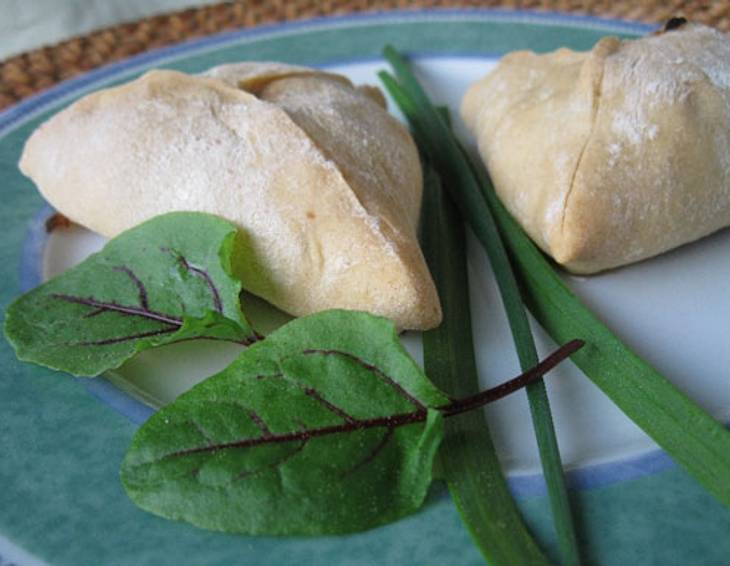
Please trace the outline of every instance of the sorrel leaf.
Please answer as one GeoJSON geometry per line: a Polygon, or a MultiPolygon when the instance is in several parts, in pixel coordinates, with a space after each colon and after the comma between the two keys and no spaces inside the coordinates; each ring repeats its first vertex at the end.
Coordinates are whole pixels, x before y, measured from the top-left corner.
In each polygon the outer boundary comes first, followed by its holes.
{"type": "Polygon", "coordinates": [[[136,433],[122,466],[121,479],[130,498],[140,507],[163,517],[184,520],[207,529],[238,533],[280,535],[309,535],[347,533],[372,528],[415,512],[423,502],[432,479],[433,462],[443,433],[443,419],[478,408],[532,382],[582,346],[577,340],[569,342],[531,370],[495,388],[461,399],[451,399],[434,387],[402,347],[392,322],[362,312],[333,310],[294,320],[243,352],[227,369],[204,381],[152,416],[136,433]]]}
{"type": "Polygon", "coordinates": [[[375,527],[414,512],[421,506],[432,478],[432,463],[442,435],[442,415],[434,408],[450,402],[428,380],[400,344],[394,326],[384,319],[353,311],[328,311],[293,321],[242,353],[229,368],[201,383],[150,418],[136,433],[122,467],[122,481],[130,497],[142,508],[165,517],[185,520],[207,529],[254,534],[308,534],[345,533],[375,527]]]}
{"type": "Polygon", "coordinates": [[[103,250],[78,265],[17,299],[6,312],[5,332],[19,359],[84,376],[93,376],[118,366],[141,350],[177,341],[201,338],[224,340],[247,344],[256,340],[256,335],[241,311],[239,299],[242,284],[230,275],[230,263],[237,232],[232,224],[209,214],[178,212],[157,217],[123,233],[106,244],[103,250]]]}

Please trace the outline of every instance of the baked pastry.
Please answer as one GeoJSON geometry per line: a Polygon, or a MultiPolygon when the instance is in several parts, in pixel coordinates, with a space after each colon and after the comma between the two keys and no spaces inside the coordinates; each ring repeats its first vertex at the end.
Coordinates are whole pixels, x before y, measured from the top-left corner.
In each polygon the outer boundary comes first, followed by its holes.
{"type": "Polygon", "coordinates": [[[402,329],[425,329],[438,325],[441,315],[438,298],[416,238],[422,186],[418,153],[408,131],[384,110],[382,95],[354,87],[347,78],[300,67],[252,63],[215,68],[202,77],[165,70],[152,71],[130,83],[88,95],[55,116],[36,130],[26,144],[19,166],[54,207],[70,219],[109,238],[156,215],[179,209],[218,214],[241,227],[241,244],[245,249],[234,267],[246,289],[291,314],[303,315],[330,308],[363,310],[390,318],[402,329]]]}
{"type": "Polygon", "coordinates": [[[474,135],[500,198],[536,243],[567,269],[577,273],[592,273],[644,259],[704,236],[730,225],[730,36],[700,25],[684,24],[673,30],[635,40],[601,39],[589,53],[562,49],[542,55],[524,51],[508,54],[491,74],[471,86],[462,101],[462,116],[474,135]]]}

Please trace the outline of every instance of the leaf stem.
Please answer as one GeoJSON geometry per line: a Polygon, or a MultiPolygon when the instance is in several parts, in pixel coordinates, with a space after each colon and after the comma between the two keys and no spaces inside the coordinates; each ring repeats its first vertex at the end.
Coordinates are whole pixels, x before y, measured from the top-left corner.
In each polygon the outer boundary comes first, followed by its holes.
{"type": "Polygon", "coordinates": [[[502,398],[524,387],[532,384],[539,380],[551,369],[570,356],[584,346],[584,341],[576,339],[570,341],[552,353],[542,361],[532,368],[518,376],[499,385],[481,392],[475,395],[454,401],[447,405],[438,408],[444,416],[448,417],[466,412],[502,398]]]}
{"type": "MultiPolygon", "coordinates": [[[[215,452],[225,449],[239,449],[268,444],[276,444],[295,441],[306,442],[312,438],[364,429],[379,427],[394,428],[426,421],[429,411],[424,407],[408,412],[367,419],[351,419],[342,424],[277,434],[266,434],[225,443],[207,445],[178,451],[169,454],[164,458],[171,458],[195,454],[215,452]]],[[[472,396],[455,400],[437,408],[446,418],[470,411],[500,399],[518,390],[534,380],[539,379],[557,365],[582,347],[583,343],[578,340],[572,340],[561,347],[531,369],[499,385],[472,396]]]]}
{"type": "Polygon", "coordinates": [[[100,301],[91,297],[79,297],[66,294],[54,293],[50,296],[61,301],[92,307],[104,311],[116,312],[124,315],[141,317],[147,319],[177,327],[181,327],[183,323],[181,318],[163,314],[148,308],[146,304],[139,307],[135,306],[123,305],[110,301],[100,301]]]}
{"type": "MultiPolygon", "coordinates": [[[[95,316],[104,312],[114,312],[128,316],[135,316],[170,325],[169,327],[147,333],[94,341],[80,342],[76,345],[107,345],[155,335],[173,332],[183,327],[183,319],[160,313],[149,308],[146,301],[146,293],[140,292],[142,306],[139,307],[119,304],[112,301],[100,301],[91,297],[79,297],[66,294],[53,293],[50,296],[58,300],[95,308],[88,316],[95,316]]],[[[198,339],[207,339],[225,341],[245,346],[249,346],[264,339],[263,335],[254,330],[252,334],[243,339],[238,340],[208,336],[198,336],[179,341],[198,339]]],[[[131,273],[128,269],[123,271],[131,273]]],[[[136,277],[132,275],[137,282],[136,277]]]]}

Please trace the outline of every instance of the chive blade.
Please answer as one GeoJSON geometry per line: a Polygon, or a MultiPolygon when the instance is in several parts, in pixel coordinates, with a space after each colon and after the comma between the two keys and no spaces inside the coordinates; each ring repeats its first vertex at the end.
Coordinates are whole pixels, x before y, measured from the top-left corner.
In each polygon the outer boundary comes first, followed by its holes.
{"type": "MultiPolygon", "coordinates": [[[[439,170],[449,181],[449,186],[463,216],[468,219],[473,230],[488,255],[500,292],[522,369],[526,370],[538,362],[538,355],[521,295],[510,261],[493,217],[487,203],[481,194],[470,165],[453,137],[449,126],[412,74],[406,61],[392,47],[386,46],[384,55],[394,69],[397,80],[384,73],[380,73],[380,78],[408,120],[412,123],[416,137],[439,170]]],[[[563,563],[569,565],[579,565],[580,561],[577,538],[572,518],[566,485],[546,389],[543,380],[528,385],[527,392],[531,415],[563,563]]]]}
{"type": "Polygon", "coordinates": [[[679,464],[720,501],[730,507],[730,431],[674,386],[670,381],[618,339],[580,300],[568,287],[498,199],[490,180],[479,164],[473,163],[484,196],[489,202],[511,254],[531,312],[557,343],[566,336],[586,339],[587,346],[570,359],[631,419],[650,436],[679,464]]]}
{"type": "MultiPolygon", "coordinates": [[[[445,423],[445,437],[440,449],[437,465],[449,488],[453,500],[469,532],[485,558],[494,565],[533,564],[549,564],[523,522],[505,481],[483,412],[474,411],[448,419],[445,423]]],[[[423,340],[425,370],[430,379],[444,391],[455,397],[467,396],[479,392],[479,386],[472,339],[466,263],[464,229],[454,205],[442,191],[437,175],[429,167],[425,168],[422,240],[424,252],[439,293],[444,315],[442,324],[436,329],[424,333],[423,340]]]]}

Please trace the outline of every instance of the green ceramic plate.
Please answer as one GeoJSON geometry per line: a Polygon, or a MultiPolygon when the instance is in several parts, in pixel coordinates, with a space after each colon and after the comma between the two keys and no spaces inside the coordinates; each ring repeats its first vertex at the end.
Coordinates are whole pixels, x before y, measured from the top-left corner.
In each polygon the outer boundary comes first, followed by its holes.
{"type": "MultiPolygon", "coordinates": [[[[437,485],[424,511],[402,522],[359,535],[310,539],[236,537],[206,532],[146,515],[129,503],[118,481],[118,466],[135,429],[154,409],[214,370],[217,356],[188,350],[154,353],[128,365],[107,380],[83,381],[16,361],[9,345],[2,341],[0,353],[0,566],[35,564],[346,564],[481,564],[481,560],[443,487],[437,485]]],[[[415,57],[418,72],[435,98],[456,108],[468,82],[488,72],[502,53],[517,49],[550,50],[564,45],[587,50],[603,35],[636,36],[651,29],[641,24],[544,14],[474,10],[395,13],[321,20],[225,34],[157,51],[95,71],[0,113],[1,242],[0,304],[4,308],[20,292],[74,263],[101,244],[100,238],[78,229],[48,238],[41,226],[49,211],[31,183],[18,172],[16,164],[26,136],[46,117],[88,91],[129,79],[152,66],[197,72],[217,64],[245,59],[274,60],[325,67],[348,75],[356,82],[376,82],[375,72],[384,66],[378,53],[389,42],[415,57]]],[[[552,376],[549,385],[563,454],[568,468],[586,559],[597,564],[725,564],[730,554],[730,513],[702,491],[576,371],[566,366],[552,376]]],[[[592,279],[569,278],[569,283],[628,341],[710,411],[726,421],[730,415],[730,390],[726,379],[730,353],[722,343],[730,309],[726,291],[730,285],[730,234],[725,232],[652,261],[592,279]]],[[[519,395],[493,406],[488,414],[512,487],[531,527],[546,549],[554,554],[554,540],[524,397],[519,395]]],[[[517,367],[488,268],[476,245],[470,248],[475,329],[480,370],[485,386],[514,373],[517,367]]],[[[416,358],[421,355],[418,335],[404,339],[416,358]]],[[[540,337],[542,349],[551,348],[546,338],[540,337]]]]}

